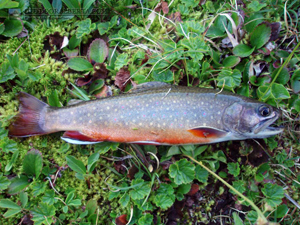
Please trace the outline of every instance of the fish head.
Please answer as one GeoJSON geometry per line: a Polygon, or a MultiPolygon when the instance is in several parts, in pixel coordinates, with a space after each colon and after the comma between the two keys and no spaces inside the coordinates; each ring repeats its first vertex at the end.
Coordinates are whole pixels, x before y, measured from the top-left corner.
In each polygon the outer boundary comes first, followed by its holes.
{"type": "Polygon", "coordinates": [[[226,108],[223,114],[223,118],[222,119],[224,127],[236,136],[236,139],[260,138],[264,138],[272,136],[281,133],[283,130],[283,128],[275,127],[270,126],[278,119],[281,114],[280,110],[274,107],[264,103],[256,102],[236,102],[226,108]]]}

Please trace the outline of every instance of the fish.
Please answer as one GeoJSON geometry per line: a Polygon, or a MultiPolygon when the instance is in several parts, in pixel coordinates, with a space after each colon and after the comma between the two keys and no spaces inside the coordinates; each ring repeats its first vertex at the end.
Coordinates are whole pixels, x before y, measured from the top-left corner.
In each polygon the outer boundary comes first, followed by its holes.
{"type": "Polygon", "coordinates": [[[52,107],[25,92],[19,92],[18,98],[20,103],[19,112],[14,118],[9,127],[9,137],[25,137],[48,134],[56,132],[65,131],[61,138],[65,141],[74,144],[93,144],[106,141],[111,142],[162,145],[208,144],[225,141],[264,138],[279,134],[283,131],[282,127],[271,126],[281,116],[281,111],[275,107],[247,97],[224,91],[220,92],[215,89],[179,86],[158,82],[147,82],[139,85],[128,92],[115,96],[81,102],[64,107],[52,107]]]}

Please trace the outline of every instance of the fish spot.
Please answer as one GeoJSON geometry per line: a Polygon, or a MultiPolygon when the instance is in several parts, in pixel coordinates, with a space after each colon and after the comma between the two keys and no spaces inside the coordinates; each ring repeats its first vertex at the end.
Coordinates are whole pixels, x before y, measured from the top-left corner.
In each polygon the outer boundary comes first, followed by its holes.
{"type": "Polygon", "coordinates": [[[75,114],[73,113],[75,112],[71,111],[71,115],[75,114]]]}
{"type": "Polygon", "coordinates": [[[97,107],[93,107],[93,110],[97,109],[95,108],[97,107]]]}
{"type": "Polygon", "coordinates": [[[201,105],[204,105],[204,102],[201,102],[201,105]]]}
{"type": "Polygon", "coordinates": [[[160,128],[160,124],[158,124],[157,127],[160,128]]]}
{"type": "Polygon", "coordinates": [[[91,119],[90,121],[89,119],[89,123],[92,123],[91,119]]]}
{"type": "Polygon", "coordinates": [[[107,107],[108,111],[110,108],[108,105],[107,107]]]}
{"type": "Polygon", "coordinates": [[[152,124],[154,123],[150,122],[150,126],[154,125],[152,124]]]}
{"type": "Polygon", "coordinates": [[[211,120],[212,119],[215,117],[211,116],[211,120]]]}
{"type": "Polygon", "coordinates": [[[90,116],[90,113],[88,113],[88,116],[90,116]]]}
{"type": "Polygon", "coordinates": [[[203,126],[206,126],[206,123],[203,123],[203,126]]]}
{"type": "Polygon", "coordinates": [[[101,120],[104,118],[100,117],[98,118],[101,120]]]}
{"type": "Polygon", "coordinates": [[[220,115],[222,113],[219,112],[216,114],[220,115]]]}
{"type": "Polygon", "coordinates": [[[98,113],[94,113],[94,116],[98,115],[96,114],[98,113]]]}
{"type": "Polygon", "coordinates": [[[167,123],[163,123],[163,126],[167,125],[165,124],[167,123]]]}
{"type": "Polygon", "coordinates": [[[139,126],[142,126],[142,123],[139,123],[139,126]]]}

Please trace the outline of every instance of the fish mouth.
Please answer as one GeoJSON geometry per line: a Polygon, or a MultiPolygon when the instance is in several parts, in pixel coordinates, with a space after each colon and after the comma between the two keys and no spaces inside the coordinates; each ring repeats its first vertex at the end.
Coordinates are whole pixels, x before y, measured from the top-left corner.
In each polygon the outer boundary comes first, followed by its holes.
{"type": "Polygon", "coordinates": [[[254,134],[264,138],[279,134],[279,133],[283,132],[284,128],[283,127],[279,127],[271,126],[278,118],[279,117],[279,113],[277,112],[273,112],[274,114],[270,117],[263,120],[254,127],[253,132],[254,134]]]}

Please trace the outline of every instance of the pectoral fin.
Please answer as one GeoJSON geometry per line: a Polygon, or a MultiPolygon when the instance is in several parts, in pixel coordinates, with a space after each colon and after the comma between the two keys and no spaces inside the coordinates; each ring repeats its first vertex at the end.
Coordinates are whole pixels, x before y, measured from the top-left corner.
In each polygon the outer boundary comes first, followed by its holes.
{"type": "Polygon", "coordinates": [[[198,128],[193,128],[189,130],[188,131],[194,135],[199,137],[213,139],[221,138],[227,135],[227,133],[226,131],[215,128],[209,127],[196,127],[198,128]]]}
{"type": "Polygon", "coordinates": [[[66,131],[61,138],[62,139],[67,142],[73,144],[85,145],[90,144],[95,144],[101,142],[103,142],[90,137],[83,134],[78,131],[66,131]]]}

